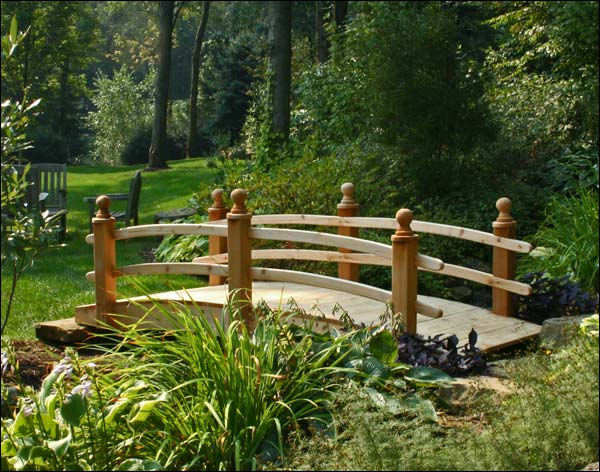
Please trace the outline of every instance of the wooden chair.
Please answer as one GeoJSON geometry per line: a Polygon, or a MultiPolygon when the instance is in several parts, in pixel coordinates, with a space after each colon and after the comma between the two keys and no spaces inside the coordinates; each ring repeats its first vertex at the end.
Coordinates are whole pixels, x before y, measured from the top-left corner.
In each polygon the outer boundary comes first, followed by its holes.
{"type": "Polygon", "coordinates": [[[40,196],[41,208],[42,211],[47,210],[51,216],[61,212],[64,214],[60,217],[61,225],[61,239],[66,235],[67,221],[67,164],[47,163],[31,164],[31,171],[37,174],[36,178],[38,183],[37,191],[40,196]]]}
{"type": "Polygon", "coordinates": [[[111,201],[126,201],[126,207],[125,211],[117,211],[110,214],[118,221],[125,221],[125,226],[129,226],[131,221],[134,225],[138,225],[138,214],[139,198],[141,190],[142,178],[141,173],[143,172],[139,169],[135,174],[130,183],[129,193],[109,194],[98,194],[93,197],[84,197],[84,201],[89,204],[89,211],[90,233],[94,232],[93,231],[92,219],[94,215],[96,204],[96,198],[101,195],[106,195],[110,197],[111,201]]]}

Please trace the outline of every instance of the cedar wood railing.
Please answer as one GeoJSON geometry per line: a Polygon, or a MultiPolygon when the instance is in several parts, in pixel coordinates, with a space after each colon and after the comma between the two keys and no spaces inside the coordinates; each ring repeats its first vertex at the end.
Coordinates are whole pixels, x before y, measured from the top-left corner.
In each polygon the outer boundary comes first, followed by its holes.
{"type": "Polygon", "coordinates": [[[434,318],[442,316],[442,310],[419,299],[417,292],[417,270],[423,270],[460,278],[491,286],[493,290],[492,313],[511,317],[513,313],[512,293],[530,295],[531,289],[528,285],[515,281],[515,253],[529,253],[533,247],[528,243],[514,239],[516,223],[511,215],[511,200],[501,197],[496,203],[499,215],[492,225],[493,234],[465,228],[414,220],[411,210],[399,209],[395,218],[359,217],[359,206],[354,199],[354,185],[347,183],[341,187],[343,196],[336,216],[295,214],[253,215],[246,208],[247,193],[239,188],[232,192],[233,207],[230,211],[224,203],[222,189],[213,190],[213,206],[208,209],[209,222],[202,224],[163,224],[143,225],[114,230],[115,220],[109,215],[110,197],[100,196],[97,200],[99,211],[92,220],[93,232],[85,240],[94,245],[94,271],[87,274],[88,279],[95,282],[96,304],[96,323],[109,323],[116,304],[116,280],[122,276],[157,274],[209,275],[209,285],[221,285],[228,281],[228,300],[240,306],[244,320],[252,327],[252,280],[292,282],[338,290],[393,304],[394,312],[402,317],[405,331],[416,333],[417,313],[434,318]],[[148,263],[116,267],[116,241],[139,237],[171,235],[207,235],[209,239],[209,255],[184,263],[148,263]],[[493,274],[450,264],[418,253],[419,236],[414,231],[458,238],[493,246],[493,274]],[[282,259],[338,262],[338,278],[290,270],[252,267],[252,259],[282,259]],[[358,283],[359,264],[387,265],[392,267],[392,290],[388,291],[358,283]],[[262,239],[306,243],[335,247],[337,251],[298,249],[274,249],[252,250],[251,239],[262,239]],[[389,229],[393,232],[390,245],[359,239],[359,228],[389,229]],[[253,225],[295,225],[338,226],[338,235],[303,230],[257,227],[253,225]]]}

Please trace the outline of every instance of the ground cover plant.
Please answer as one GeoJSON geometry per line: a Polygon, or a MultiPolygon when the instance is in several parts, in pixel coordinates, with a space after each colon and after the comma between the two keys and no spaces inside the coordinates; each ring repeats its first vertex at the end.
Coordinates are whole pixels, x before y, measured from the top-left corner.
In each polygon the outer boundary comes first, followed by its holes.
{"type": "MultiPolygon", "coordinates": [[[[85,279],[85,273],[93,269],[93,248],[84,242],[89,231],[88,206],[82,198],[100,193],[118,193],[127,191],[131,177],[142,166],[120,167],[107,167],[69,166],[67,174],[67,234],[65,240],[44,250],[19,281],[12,309],[14,313],[6,327],[5,336],[14,339],[34,338],[34,324],[38,322],[72,317],[76,306],[94,302],[94,286],[85,279]]],[[[160,172],[144,172],[139,209],[140,224],[152,224],[154,213],[188,206],[187,201],[194,192],[205,195],[208,200],[213,187],[212,181],[215,171],[206,167],[206,159],[192,159],[170,163],[171,168],[160,172]]],[[[135,239],[124,242],[117,247],[117,263],[123,265],[143,262],[150,249],[159,245],[159,240],[152,241],[135,239]]],[[[141,278],[154,292],[170,290],[171,284],[176,284],[177,288],[197,286],[203,283],[202,279],[183,276],[166,277],[150,276],[141,278]]],[[[2,279],[2,308],[4,312],[10,291],[9,284],[10,276],[3,268],[2,279]]],[[[123,296],[137,295],[137,289],[124,278],[119,281],[118,289],[123,296]]],[[[112,207],[118,209],[118,201],[112,207]]]]}
{"type": "Polygon", "coordinates": [[[399,413],[376,408],[366,394],[358,389],[348,389],[337,396],[333,411],[336,420],[335,431],[328,434],[300,435],[286,457],[283,469],[322,470],[577,470],[598,459],[598,354],[597,319],[590,318],[587,334],[579,333],[566,348],[553,352],[530,352],[504,363],[506,371],[505,381],[513,393],[500,397],[481,390],[458,408],[451,408],[443,421],[434,422],[414,411],[399,413]]]}
{"type": "MultiPolygon", "coordinates": [[[[262,306],[255,330],[250,334],[230,308],[221,318],[193,317],[184,308],[174,314],[163,313],[176,327],[165,334],[140,330],[136,326],[119,335],[122,342],[99,359],[81,361],[72,349],[57,363],[38,391],[20,385],[20,391],[3,383],[4,418],[2,425],[3,470],[54,469],[130,470],[132,466],[154,471],[164,467],[171,470],[244,470],[258,467],[282,458],[289,433],[328,426],[332,420],[328,407],[334,399],[336,390],[349,382],[360,386],[383,408],[398,410],[414,409],[435,418],[435,410],[429,400],[420,398],[418,390],[446,385],[453,379],[439,370],[396,363],[396,343],[391,333],[383,328],[364,328],[343,333],[334,329],[317,333],[310,322],[298,326],[287,322],[289,315],[262,306]]],[[[3,353],[3,370],[18,369],[11,352],[3,353]]]]}

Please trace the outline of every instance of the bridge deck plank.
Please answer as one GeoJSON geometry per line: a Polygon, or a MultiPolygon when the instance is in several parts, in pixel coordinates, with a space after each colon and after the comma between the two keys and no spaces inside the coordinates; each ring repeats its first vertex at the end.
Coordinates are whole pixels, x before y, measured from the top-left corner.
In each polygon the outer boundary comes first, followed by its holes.
{"type": "MultiPolygon", "coordinates": [[[[473,327],[478,334],[477,346],[483,350],[488,351],[520,342],[537,335],[542,327],[529,323],[519,319],[495,315],[488,310],[463,303],[432,297],[420,296],[425,302],[439,306],[444,309],[444,316],[438,319],[418,315],[417,329],[418,333],[427,336],[457,334],[460,346],[467,343],[468,335],[473,327]]],[[[340,311],[335,315],[331,315],[336,304],[343,308],[355,322],[376,325],[380,323],[380,316],[385,310],[385,303],[338,291],[292,283],[266,282],[253,282],[253,303],[263,299],[272,309],[289,307],[288,300],[293,299],[298,306],[308,312],[316,314],[325,314],[327,318],[339,319],[340,311]]],[[[227,285],[220,285],[154,294],[153,297],[163,300],[173,300],[190,299],[200,302],[225,303],[227,293],[227,285]]],[[[139,300],[145,297],[134,297],[139,300]]]]}

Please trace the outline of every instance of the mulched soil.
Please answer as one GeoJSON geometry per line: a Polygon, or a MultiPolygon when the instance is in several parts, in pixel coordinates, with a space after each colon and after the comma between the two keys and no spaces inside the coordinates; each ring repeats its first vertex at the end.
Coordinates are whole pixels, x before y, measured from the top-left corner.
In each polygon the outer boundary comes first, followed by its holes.
{"type": "MultiPolygon", "coordinates": [[[[35,339],[36,340],[13,340],[9,341],[15,352],[17,366],[2,373],[2,384],[15,384],[20,379],[16,379],[17,371],[20,378],[21,383],[31,386],[36,389],[40,388],[43,380],[52,370],[55,363],[59,362],[63,355],[65,346],[51,345],[35,339]]],[[[83,351],[79,351],[79,357],[91,357],[95,354],[83,351]]]]}

